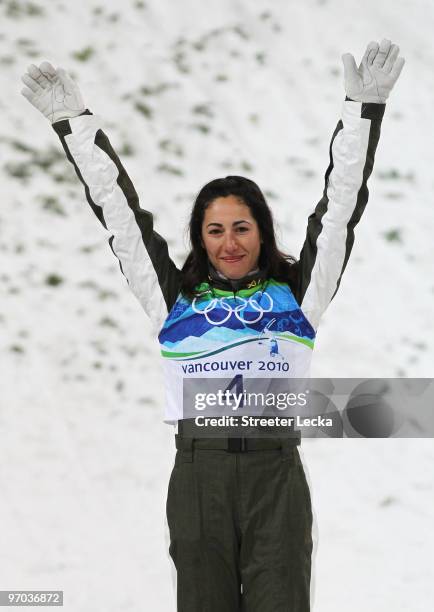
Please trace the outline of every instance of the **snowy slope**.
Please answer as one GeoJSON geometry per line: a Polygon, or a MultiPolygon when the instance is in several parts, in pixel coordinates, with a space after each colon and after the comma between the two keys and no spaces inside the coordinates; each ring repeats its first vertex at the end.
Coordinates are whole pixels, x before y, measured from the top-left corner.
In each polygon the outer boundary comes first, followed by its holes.
{"type": "MultiPolygon", "coordinates": [[[[430,377],[433,371],[433,200],[434,6],[430,0],[366,0],[208,1],[52,2],[0,0],[0,153],[2,194],[0,212],[0,493],[0,589],[64,589],[67,611],[175,610],[164,533],[165,495],[174,453],[171,428],[162,423],[163,396],[157,346],[146,317],[129,291],[107,242],[108,236],[91,211],[53,130],[20,94],[20,77],[29,63],[46,59],[69,70],[80,83],[88,108],[104,117],[106,130],[139,192],[142,206],[154,212],[157,231],[167,237],[173,258],[180,265],[188,249],[185,229],[192,201],[202,185],[215,177],[239,173],[254,179],[265,192],[274,211],[283,250],[298,255],[303,241],[308,214],[321,196],[330,140],[344,96],[340,55],[348,50],[360,58],[368,41],[386,36],[399,43],[407,63],[386,110],[365,216],[356,230],[356,242],[338,294],[322,320],[314,355],[313,376],[430,377]]],[[[431,440],[307,441],[302,448],[315,511],[314,611],[424,612],[430,608],[434,592],[428,575],[433,559],[432,515],[434,450],[431,440]]]]}

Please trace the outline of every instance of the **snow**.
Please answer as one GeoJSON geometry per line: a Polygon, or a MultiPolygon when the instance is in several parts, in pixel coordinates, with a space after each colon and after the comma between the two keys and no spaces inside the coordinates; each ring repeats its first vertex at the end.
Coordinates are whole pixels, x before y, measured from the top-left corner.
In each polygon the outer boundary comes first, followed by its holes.
{"type": "MultiPolygon", "coordinates": [[[[157,231],[167,238],[173,258],[179,266],[187,253],[186,226],[192,201],[202,185],[218,175],[239,174],[251,177],[263,188],[273,209],[283,250],[298,255],[304,236],[307,216],[321,196],[330,140],[344,95],[340,54],[350,50],[359,59],[368,41],[387,37],[398,43],[407,62],[386,109],[365,215],[356,230],[356,242],[339,291],[323,319],[316,342],[312,375],[322,377],[431,377],[433,369],[433,175],[432,109],[434,102],[434,5],[427,0],[365,0],[248,1],[171,2],[167,0],[78,2],[0,1],[0,141],[2,196],[0,215],[1,298],[0,307],[0,589],[64,589],[66,611],[175,610],[165,532],[165,497],[174,455],[173,429],[162,422],[164,400],[158,346],[144,313],[130,292],[107,243],[108,235],[93,215],[53,130],[20,94],[20,77],[29,63],[48,60],[69,70],[80,84],[87,106],[104,118],[107,133],[139,192],[142,206],[154,212],[157,231]]],[[[302,452],[316,516],[312,611],[426,612],[434,597],[432,574],[434,536],[432,527],[434,450],[431,439],[303,441],[302,452]]]]}

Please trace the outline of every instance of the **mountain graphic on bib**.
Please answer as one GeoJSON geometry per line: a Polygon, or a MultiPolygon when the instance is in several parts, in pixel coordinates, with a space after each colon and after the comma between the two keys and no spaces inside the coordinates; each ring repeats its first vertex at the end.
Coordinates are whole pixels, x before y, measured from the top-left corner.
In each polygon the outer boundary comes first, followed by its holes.
{"type": "Polygon", "coordinates": [[[180,295],[170,312],[159,334],[159,340],[163,357],[174,359],[190,359],[225,350],[244,343],[261,341],[270,338],[302,343],[312,348],[315,336],[314,330],[303,314],[288,285],[274,280],[268,280],[259,291],[257,286],[250,289],[239,290],[234,296],[232,292],[211,288],[208,283],[202,283],[198,288],[200,295],[191,301],[180,295]]]}

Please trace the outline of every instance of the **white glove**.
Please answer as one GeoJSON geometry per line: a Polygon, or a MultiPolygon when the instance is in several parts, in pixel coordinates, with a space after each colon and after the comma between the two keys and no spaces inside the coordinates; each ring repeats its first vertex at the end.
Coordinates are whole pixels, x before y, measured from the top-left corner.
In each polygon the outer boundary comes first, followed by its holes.
{"type": "Polygon", "coordinates": [[[384,38],[379,46],[377,42],[369,42],[359,68],[357,67],[353,56],[349,53],[343,54],[345,88],[347,96],[353,100],[362,102],[385,103],[388,96],[400,74],[405,62],[404,58],[398,57],[399,47],[384,38]]]}
{"type": "Polygon", "coordinates": [[[82,113],[85,109],[82,97],[78,87],[64,69],[60,68],[55,69],[50,63],[45,61],[41,63],[38,67],[32,64],[28,67],[27,71],[22,77],[22,81],[26,86],[21,91],[22,95],[26,97],[32,105],[36,108],[52,123],[65,119],[72,118],[82,113]]]}

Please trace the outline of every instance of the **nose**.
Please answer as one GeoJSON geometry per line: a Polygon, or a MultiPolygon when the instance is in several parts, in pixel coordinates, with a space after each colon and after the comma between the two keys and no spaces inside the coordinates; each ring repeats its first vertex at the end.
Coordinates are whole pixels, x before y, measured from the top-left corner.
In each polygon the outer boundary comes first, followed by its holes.
{"type": "Polygon", "coordinates": [[[232,232],[229,232],[225,234],[224,243],[224,247],[227,252],[232,252],[237,250],[238,249],[238,245],[236,241],[236,238],[232,232]]]}

